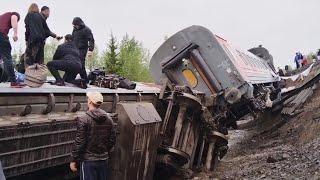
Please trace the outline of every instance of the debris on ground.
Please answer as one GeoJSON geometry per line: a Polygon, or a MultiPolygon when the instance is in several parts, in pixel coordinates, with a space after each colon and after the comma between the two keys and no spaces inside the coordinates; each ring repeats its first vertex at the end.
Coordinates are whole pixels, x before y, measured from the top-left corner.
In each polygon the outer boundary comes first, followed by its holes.
{"type": "Polygon", "coordinates": [[[229,151],[224,159],[223,158],[214,172],[197,174],[193,179],[286,179],[320,179],[320,87],[318,83],[317,85],[304,90],[286,102],[282,112],[269,112],[265,117],[254,120],[249,116],[244,118],[246,121],[240,121],[239,129],[230,131],[229,151]]]}

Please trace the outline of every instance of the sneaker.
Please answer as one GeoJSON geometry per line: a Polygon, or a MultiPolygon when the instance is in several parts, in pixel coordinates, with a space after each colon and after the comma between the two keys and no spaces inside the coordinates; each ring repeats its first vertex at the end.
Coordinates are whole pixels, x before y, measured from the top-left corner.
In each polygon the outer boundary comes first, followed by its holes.
{"type": "Polygon", "coordinates": [[[15,82],[11,82],[11,88],[22,88],[26,86],[26,85],[21,83],[15,82]]]}
{"type": "Polygon", "coordinates": [[[65,83],[62,81],[57,81],[53,83],[52,84],[52,85],[61,86],[65,86],[65,83]]]}

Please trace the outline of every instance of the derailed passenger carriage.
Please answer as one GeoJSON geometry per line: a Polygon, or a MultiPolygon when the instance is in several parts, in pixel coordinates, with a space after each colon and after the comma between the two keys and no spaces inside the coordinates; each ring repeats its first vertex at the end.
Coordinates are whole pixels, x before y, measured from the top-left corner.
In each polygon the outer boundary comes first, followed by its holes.
{"type": "Polygon", "coordinates": [[[175,34],[162,44],[152,57],[150,66],[151,74],[157,83],[163,85],[160,97],[163,103],[167,103],[167,110],[164,114],[162,130],[163,138],[162,146],[159,150],[156,173],[168,174],[174,170],[178,170],[182,167],[204,167],[208,170],[212,170],[219,159],[223,157],[227,150],[227,143],[228,135],[227,128],[230,126],[236,127],[236,121],[246,114],[265,108],[273,100],[278,97],[279,90],[277,86],[279,77],[269,65],[266,61],[247,51],[243,51],[233,47],[225,40],[218,36],[214,35],[204,27],[198,26],[192,26],[175,34]]]}

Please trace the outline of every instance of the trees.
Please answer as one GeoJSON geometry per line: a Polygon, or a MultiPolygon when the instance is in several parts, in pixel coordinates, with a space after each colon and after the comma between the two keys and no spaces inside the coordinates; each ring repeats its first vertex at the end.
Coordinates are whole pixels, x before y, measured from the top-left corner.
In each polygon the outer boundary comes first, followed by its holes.
{"type": "Polygon", "coordinates": [[[105,63],[106,74],[107,73],[112,74],[120,72],[121,66],[118,56],[119,55],[117,51],[118,51],[118,47],[116,38],[112,33],[111,36],[107,45],[107,47],[104,53],[103,54],[103,60],[105,63]]]}
{"type": "Polygon", "coordinates": [[[119,45],[118,44],[116,39],[112,34],[109,40],[108,46],[103,56],[104,57],[106,72],[109,73],[114,73],[125,77],[131,80],[135,81],[152,82],[152,79],[150,75],[148,70],[149,60],[149,52],[143,47],[141,42],[137,41],[134,37],[129,37],[127,34],[123,37],[119,45]]]}
{"type": "Polygon", "coordinates": [[[19,63],[20,59],[21,56],[24,52],[22,48],[23,47],[19,47],[17,51],[16,48],[13,52],[12,56],[13,64],[15,65],[19,63]]]}
{"type": "Polygon", "coordinates": [[[58,41],[54,40],[53,40],[49,41],[49,42],[45,44],[44,51],[44,63],[46,64],[50,61],[52,61],[53,56],[59,44],[58,41]]]}
{"type": "Polygon", "coordinates": [[[103,68],[104,66],[103,62],[100,57],[99,54],[98,47],[95,47],[94,52],[93,50],[93,55],[91,57],[87,57],[86,62],[85,60],[86,65],[86,69],[89,69],[91,71],[97,68],[103,68]]]}

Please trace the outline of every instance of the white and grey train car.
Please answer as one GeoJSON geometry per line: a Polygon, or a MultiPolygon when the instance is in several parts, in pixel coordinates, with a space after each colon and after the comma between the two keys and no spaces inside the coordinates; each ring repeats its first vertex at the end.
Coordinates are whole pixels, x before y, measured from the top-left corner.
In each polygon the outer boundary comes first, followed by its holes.
{"type": "Polygon", "coordinates": [[[224,39],[212,33],[206,28],[199,26],[191,26],[175,34],[159,47],[153,56],[150,65],[152,75],[158,84],[161,84],[162,79],[167,78],[174,84],[179,85],[188,85],[192,89],[205,93],[207,97],[218,96],[222,97],[230,104],[237,102],[242,98],[251,99],[254,97],[254,91],[262,85],[263,89],[272,87],[274,83],[278,82],[280,78],[265,60],[247,51],[241,50],[232,46],[224,39]]]}

